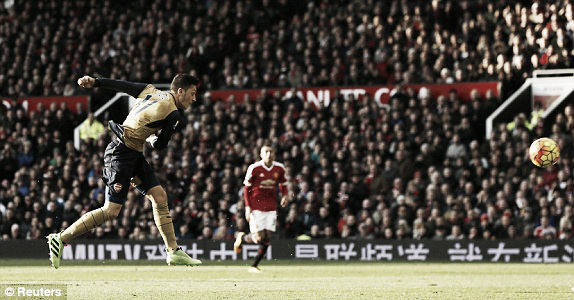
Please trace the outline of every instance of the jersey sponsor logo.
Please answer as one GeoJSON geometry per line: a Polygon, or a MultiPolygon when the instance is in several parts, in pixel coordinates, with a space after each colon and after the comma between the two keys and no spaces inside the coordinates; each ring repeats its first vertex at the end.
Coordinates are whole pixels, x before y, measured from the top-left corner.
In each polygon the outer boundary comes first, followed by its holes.
{"type": "Polygon", "coordinates": [[[119,193],[122,189],[122,187],[123,189],[122,184],[118,183],[115,183],[113,186],[114,191],[117,193],[119,193]]]}
{"type": "Polygon", "coordinates": [[[276,181],[271,179],[267,179],[262,181],[261,181],[260,185],[265,188],[274,187],[274,186],[276,182],[276,181]]]}

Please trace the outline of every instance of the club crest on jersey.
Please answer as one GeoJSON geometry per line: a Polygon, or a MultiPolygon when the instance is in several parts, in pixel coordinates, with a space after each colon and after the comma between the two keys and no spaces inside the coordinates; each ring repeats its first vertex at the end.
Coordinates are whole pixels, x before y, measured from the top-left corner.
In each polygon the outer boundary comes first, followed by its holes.
{"type": "Polygon", "coordinates": [[[261,172],[259,176],[261,177],[263,177],[266,176],[262,173],[261,172]]]}
{"type": "Polygon", "coordinates": [[[279,175],[277,174],[279,173],[274,173],[275,180],[276,179],[277,179],[279,175]]]}
{"type": "Polygon", "coordinates": [[[118,183],[115,183],[113,186],[114,191],[117,193],[119,193],[122,189],[122,184],[118,183]]]}

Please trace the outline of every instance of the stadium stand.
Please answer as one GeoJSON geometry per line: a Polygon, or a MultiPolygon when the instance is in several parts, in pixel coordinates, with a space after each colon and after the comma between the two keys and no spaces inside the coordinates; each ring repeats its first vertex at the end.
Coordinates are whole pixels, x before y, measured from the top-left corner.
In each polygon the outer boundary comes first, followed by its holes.
{"type": "MultiPolygon", "coordinates": [[[[266,138],[272,141],[291,175],[292,204],[279,211],[279,236],[293,239],[303,234],[316,238],[326,237],[400,239],[487,239],[572,238],[574,217],[573,173],[574,109],[568,105],[552,122],[552,133],[515,124],[512,130],[500,125],[486,141],[481,131],[486,117],[501,101],[491,94],[464,102],[455,97],[444,99],[420,99],[414,89],[394,92],[388,111],[371,102],[350,102],[338,97],[328,107],[317,110],[301,100],[290,106],[274,94],[239,104],[206,97],[188,116],[182,131],[174,135],[167,150],[160,152],[145,150],[169,196],[176,230],[179,237],[202,239],[230,239],[236,230],[247,231],[240,188],[247,166],[258,158],[258,148],[266,138]],[[532,140],[544,134],[560,142],[562,157],[557,165],[543,170],[532,168],[525,151],[532,140]]],[[[421,83],[446,83],[497,80],[502,84],[501,98],[509,96],[535,69],[574,67],[574,24],[572,3],[565,1],[540,1],[532,6],[525,1],[391,1],[387,4],[379,1],[206,1],[197,3],[169,1],[138,1],[128,6],[123,1],[50,1],[15,2],[11,8],[0,2],[0,44],[4,49],[0,58],[0,94],[4,98],[81,94],[73,82],[83,74],[146,82],[165,82],[177,72],[199,74],[210,89],[225,89],[421,83]]],[[[74,115],[65,108],[53,105],[30,116],[20,106],[0,110],[0,238],[5,239],[37,239],[66,227],[83,213],[103,204],[102,155],[111,135],[107,131],[97,139],[83,141],[80,151],[73,148],[69,129],[85,121],[85,115],[74,115]]],[[[95,230],[93,238],[160,239],[154,224],[150,203],[132,190],[120,217],[95,230]]],[[[104,98],[108,95],[96,91],[93,98],[104,98]]]]}

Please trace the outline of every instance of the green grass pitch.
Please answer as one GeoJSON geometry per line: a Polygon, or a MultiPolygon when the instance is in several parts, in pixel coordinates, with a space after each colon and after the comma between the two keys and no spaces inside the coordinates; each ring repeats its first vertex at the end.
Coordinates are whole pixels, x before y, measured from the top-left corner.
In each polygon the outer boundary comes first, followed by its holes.
{"type": "Polygon", "coordinates": [[[13,284],[62,284],[67,286],[68,299],[574,299],[574,266],[570,264],[504,264],[474,263],[412,263],[265,261],[261,265],[264,274],[247,274],[248,263],[218,262],[206,262],[200,267],[170,267],[160,263],[118,261],[91,262],[63,261],[60,270],[51,269],[47,260],[0,260],[0,285],[13,284]]]}

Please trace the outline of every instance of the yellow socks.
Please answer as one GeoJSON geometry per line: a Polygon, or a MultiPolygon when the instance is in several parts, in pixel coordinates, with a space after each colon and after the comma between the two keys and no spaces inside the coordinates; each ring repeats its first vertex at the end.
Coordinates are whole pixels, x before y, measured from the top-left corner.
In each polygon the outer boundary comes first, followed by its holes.
{"type": "Polygon", "coordinates": [[[109,216],[103,208],[99,208],[89,212],[85,214],[76,221],[71,225],[61,234],[61,238],[64,243],[67,243],[79,236],[82,235],[109,220],[109,216]]]}
{"type": "Polygon", "coordinates": [[[167,247],[167,251],[173,251],[178,247],[176,241],[172,219],[170,215],[167,203],[163,204],[156,204],[152,201],[154,220],[156,225],[167,247]]]}

